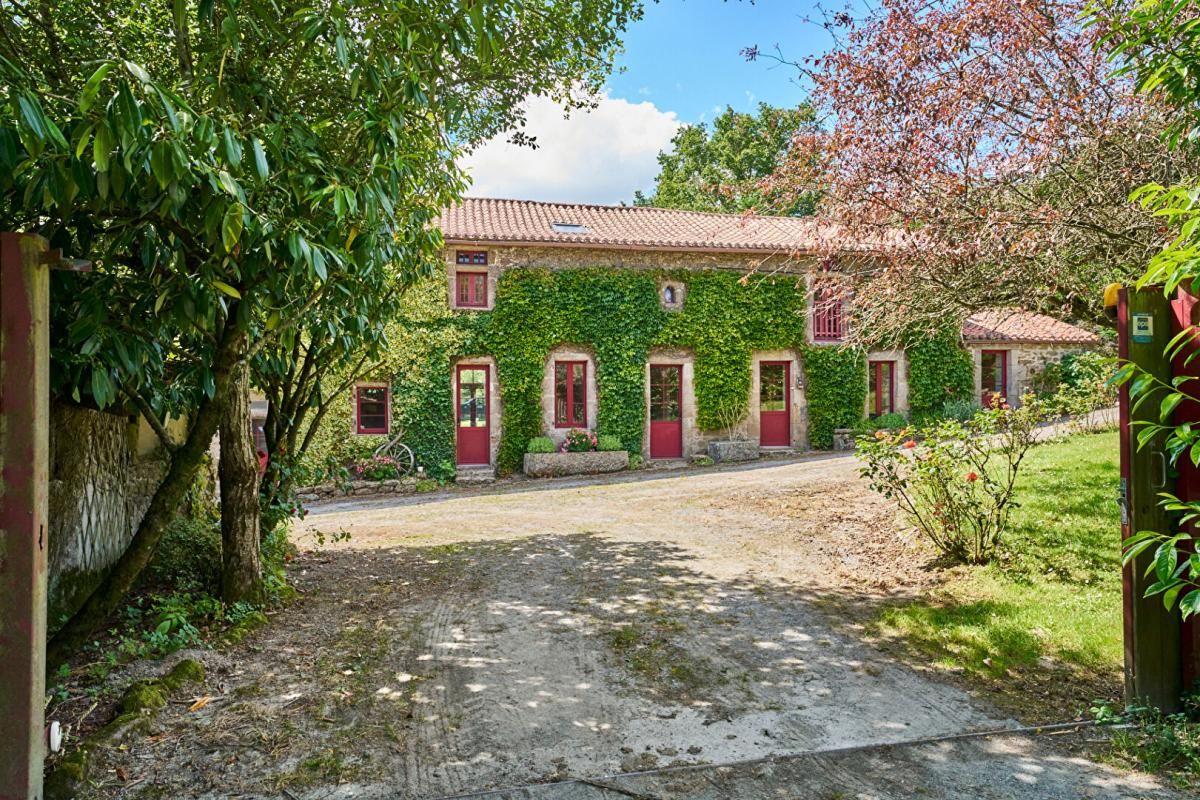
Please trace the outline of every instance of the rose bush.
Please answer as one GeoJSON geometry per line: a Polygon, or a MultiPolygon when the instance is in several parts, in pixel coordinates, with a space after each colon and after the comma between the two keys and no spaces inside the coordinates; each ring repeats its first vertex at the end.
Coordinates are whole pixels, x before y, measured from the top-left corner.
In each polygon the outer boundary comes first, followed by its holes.
{"type": "Polygon", "coordinates": [[[565,439],[561,446],[562,452],[587,452],[596,450],[598,446],[598,440],[596,434],[592,432],[575,429],[571,429],[567,434],[565,439]]]}
{"type": "Polygon", "coordinates": [[[960,562],[978,564],[991,560],[997,553],[1011,511],[1015,506],[1015,483],[1020,465],[1028,449],[1035,443],[1035,428],[1050,417],[1044,403],[1029,395],[1016,410],[999,401],[966,421],[948,420],[893,432],[881,431],[858,439],[856,453],[862,464],[859,473],[868,479],[871,489],[894,501],[940,552],[960,562]]]}

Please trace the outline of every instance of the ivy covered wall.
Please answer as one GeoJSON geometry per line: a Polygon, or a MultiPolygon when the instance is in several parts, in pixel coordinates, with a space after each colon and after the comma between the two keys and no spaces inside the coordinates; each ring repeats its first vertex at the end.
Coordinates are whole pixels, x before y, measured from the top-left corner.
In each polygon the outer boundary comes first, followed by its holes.
{"type": "MultiPolygon", "coordinates": [[[[631,453],[640,453],[644,436],[645,368],[649,352],[656,347],[689,348],[695,355],[694,387],[697,428],[708,431],[720,430],[722,408],[746,409],[750,394],[752,353],[767,350],[796,350],[803,356],[810,446],[830,448],[834,428],[855,426],[863,416],[867,387],[865,353],[857,347],[817,346],[805,342],[804,293],[790,276],[745,282],[741,271],[608,268],[547,269],[520,267],[501,271],[493,311],[451,311],[445,274],[419,285],[406,294],[404,315],[388,327],[389,351],[373,378],[392,385],[393,432],[400,430],[431,477],[453,477],[455,452],[451,369],[455,358],[490,355],[496,362],[502,402],[502,434],[497,461],[501,473],[519,469],[528,440],[542,434],[542,384],[547,356],[559,344],[589,348],[595,355],[599,432],[616,436],[631,453]],[[667,280],[687,285],[684,309],[668,312],[659,305],[658,287],[667,280]]],[[[909,345],[910,402],[914,414],[940,411],[945,398],[974,396],[971,358],[951,335],[909,345]]],[[[311,466],[330,457],[340,461],[367,455],[387,437],[351,436],[351,407],[349,395],[327,417],[306,460],[311,466]]]]}
{"type": "Polygon", "coordinates": [[[804,349],[806,395],[808,404],[810,445],[815,448],[828,448],[832,446],[834,429],[854,426],[863,418],[867,389],[867,372],[865,354],[862,349],[850,346],[839,347],[827,346],[810,346],[804,349]]]}
{"type": "MultiPolygon", "coordinates": [[[[498,467],[503,473],[519,468],[528,439],[542,434],[541,388],[547,355],[562,343],[590,348],[596,355],[598,407],[597,431],[615,436],[633,453],[640,452],[643,440],[645,367],[650,350],[660,346],[689,348],[694,352],[697,427],[706,430],[719,429],[722,408],[747,408],[751,382],[751,354],[756,350],[802,349],[805,329],[804,295],[791,276],[743,282],[743,273],[730,271],[587,269],[553,270],[522,268],[502,271],[496,290],[495,309],[486,313],[449,310],[445,275],[410,290],[403,317],[389,327],[389,355],[374,376],[393,385],[393,430],[405,429],[404,438],[432,476],[446,477],[454,473],[451,364],[456,357],[490,355],[496,360],[503,412],[498,467]],[[682,310],[668,312],[659,305],[658,284],[669,279],[687,285],[686,301],[682,310]]],[[[307,461],[352,458],[369,453],[384,437],[350,436],[350,398],[328,416],[307,461]]],[[[853,407],[862,408],[863,395],[853,407]]]]}
{"type": "Polygon", "coordinates": [[[971,399],[975,397],[975,380],[974,367],[971,355],[963,348],[957,331],[947,331],[934,336],[913,337],[907,347],[910,416],[915,419],[940,414],[946,401],[950,400],[971,399]]]}

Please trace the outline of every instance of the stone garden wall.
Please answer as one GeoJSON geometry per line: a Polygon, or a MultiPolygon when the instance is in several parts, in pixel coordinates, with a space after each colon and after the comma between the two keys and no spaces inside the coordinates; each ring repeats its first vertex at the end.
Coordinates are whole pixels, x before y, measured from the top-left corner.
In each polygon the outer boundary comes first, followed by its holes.
{"type": "Polygon", "coordinates": [[[155,455],[140,459],[136,456],[137,430],[127,417],[52,403],[50,422],[50,456],[48,498],[48,563],[49,625],[53,630],[84,601],[126,549],[166,468],[155,455]]]}

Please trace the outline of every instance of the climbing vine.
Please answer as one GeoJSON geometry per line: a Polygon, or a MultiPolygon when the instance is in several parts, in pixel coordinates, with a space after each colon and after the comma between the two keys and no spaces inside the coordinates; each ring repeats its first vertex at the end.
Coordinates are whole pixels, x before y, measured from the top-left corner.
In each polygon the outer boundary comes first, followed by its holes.
{"type": "Polygon", "coordinates": [[[946,401],[974,398],[975,392],[974,363],[971,354],[961,347],[957,332],[947,331],[932,336],[926,335],[912,338],[906,349],[908,364],[908,394],[911,417],[918,420],[925,417],[940,416],[946,401]]]}
{"type": "MultiPolygon", "coordinates": [[[[697,424],[703,430],[719,429],[722,408],[747,409],[751,378],[751,356],[755,350],[796,349],[804,344],[804,294],[790,277],[745,280],[739,272],[643,271],[594,268],[556,271],[528,269],[506,271],[498,282],[495,309],[486,313],[449,310],[445,276],[411,290],[403,317],[389,328],[389,355],[376,374],[392,383],[393,421],[432,477],[450,477],[454,470],[454,439],[451,362],[458,356],[494,356],[501,388],[502,430],[498,467],[503,473],[519,468],[528,440],[542,434],[541,392],[546,359],[551,350],[563,344],[589,349],[595,356],[599,432],[617,437],[626,449],[639,453],[644,436],[646,363],[651,349],[662,346],[691,349],[695,357],[694,377],[697,424]],[[659,280],[679,281],[688,287],[684,309],[666,312],[658,302],[659,280]]],[[[328,418],[307,462],[357,455],[377,445],[382,437],[345,437],[351,418],[349,404],[328,418]]]]}
{"type": "Polygon", "coordinates": [[[808,432],[811,445],[816,448],[828,448],[832,446],[834,428],[853,427],[862,419],[866,400],[867,378],[865,355],[862,349],[850,346],[809,346],[804,351],[805,375],[809,425],[808,432]]]}

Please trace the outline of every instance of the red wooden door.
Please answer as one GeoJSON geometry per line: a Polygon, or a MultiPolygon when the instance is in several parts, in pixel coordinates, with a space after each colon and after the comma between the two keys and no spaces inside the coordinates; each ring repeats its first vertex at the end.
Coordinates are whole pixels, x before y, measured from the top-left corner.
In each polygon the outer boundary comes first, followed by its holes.
{"type": "Polygon", "coordinates": [[[678,365],[650,365],[650,457],[654,459],[681,458],[683,453],[682,438],[682,367],[678,365]]]}
{"type": "Polygon", "coordinates": [[[895,412],[895,361],[874,361],[869,363],[869,386],[868,399],[871,417],[877,417],[895,412]]]}
{"type": "Polygon", "coordinates": [[[457,394],[457,464],[462,465],[490,464],[489,387],[489,367],[482,365],[459,365],[456,372],[457,394]]]}
{"type": "Polygon", "coordinates": [[[790,362],[760,362],[759,387],[760,446],[791,446],[790,402],[790,362]]]}
{"type": "Polygon", "coordinates": [[[1008,351],[998,350],[984,350],[981,354],[981,404],[986,408],[991,406],[994,394],[999,394],[1002,399],[1007,396],[1008,351]]]}

